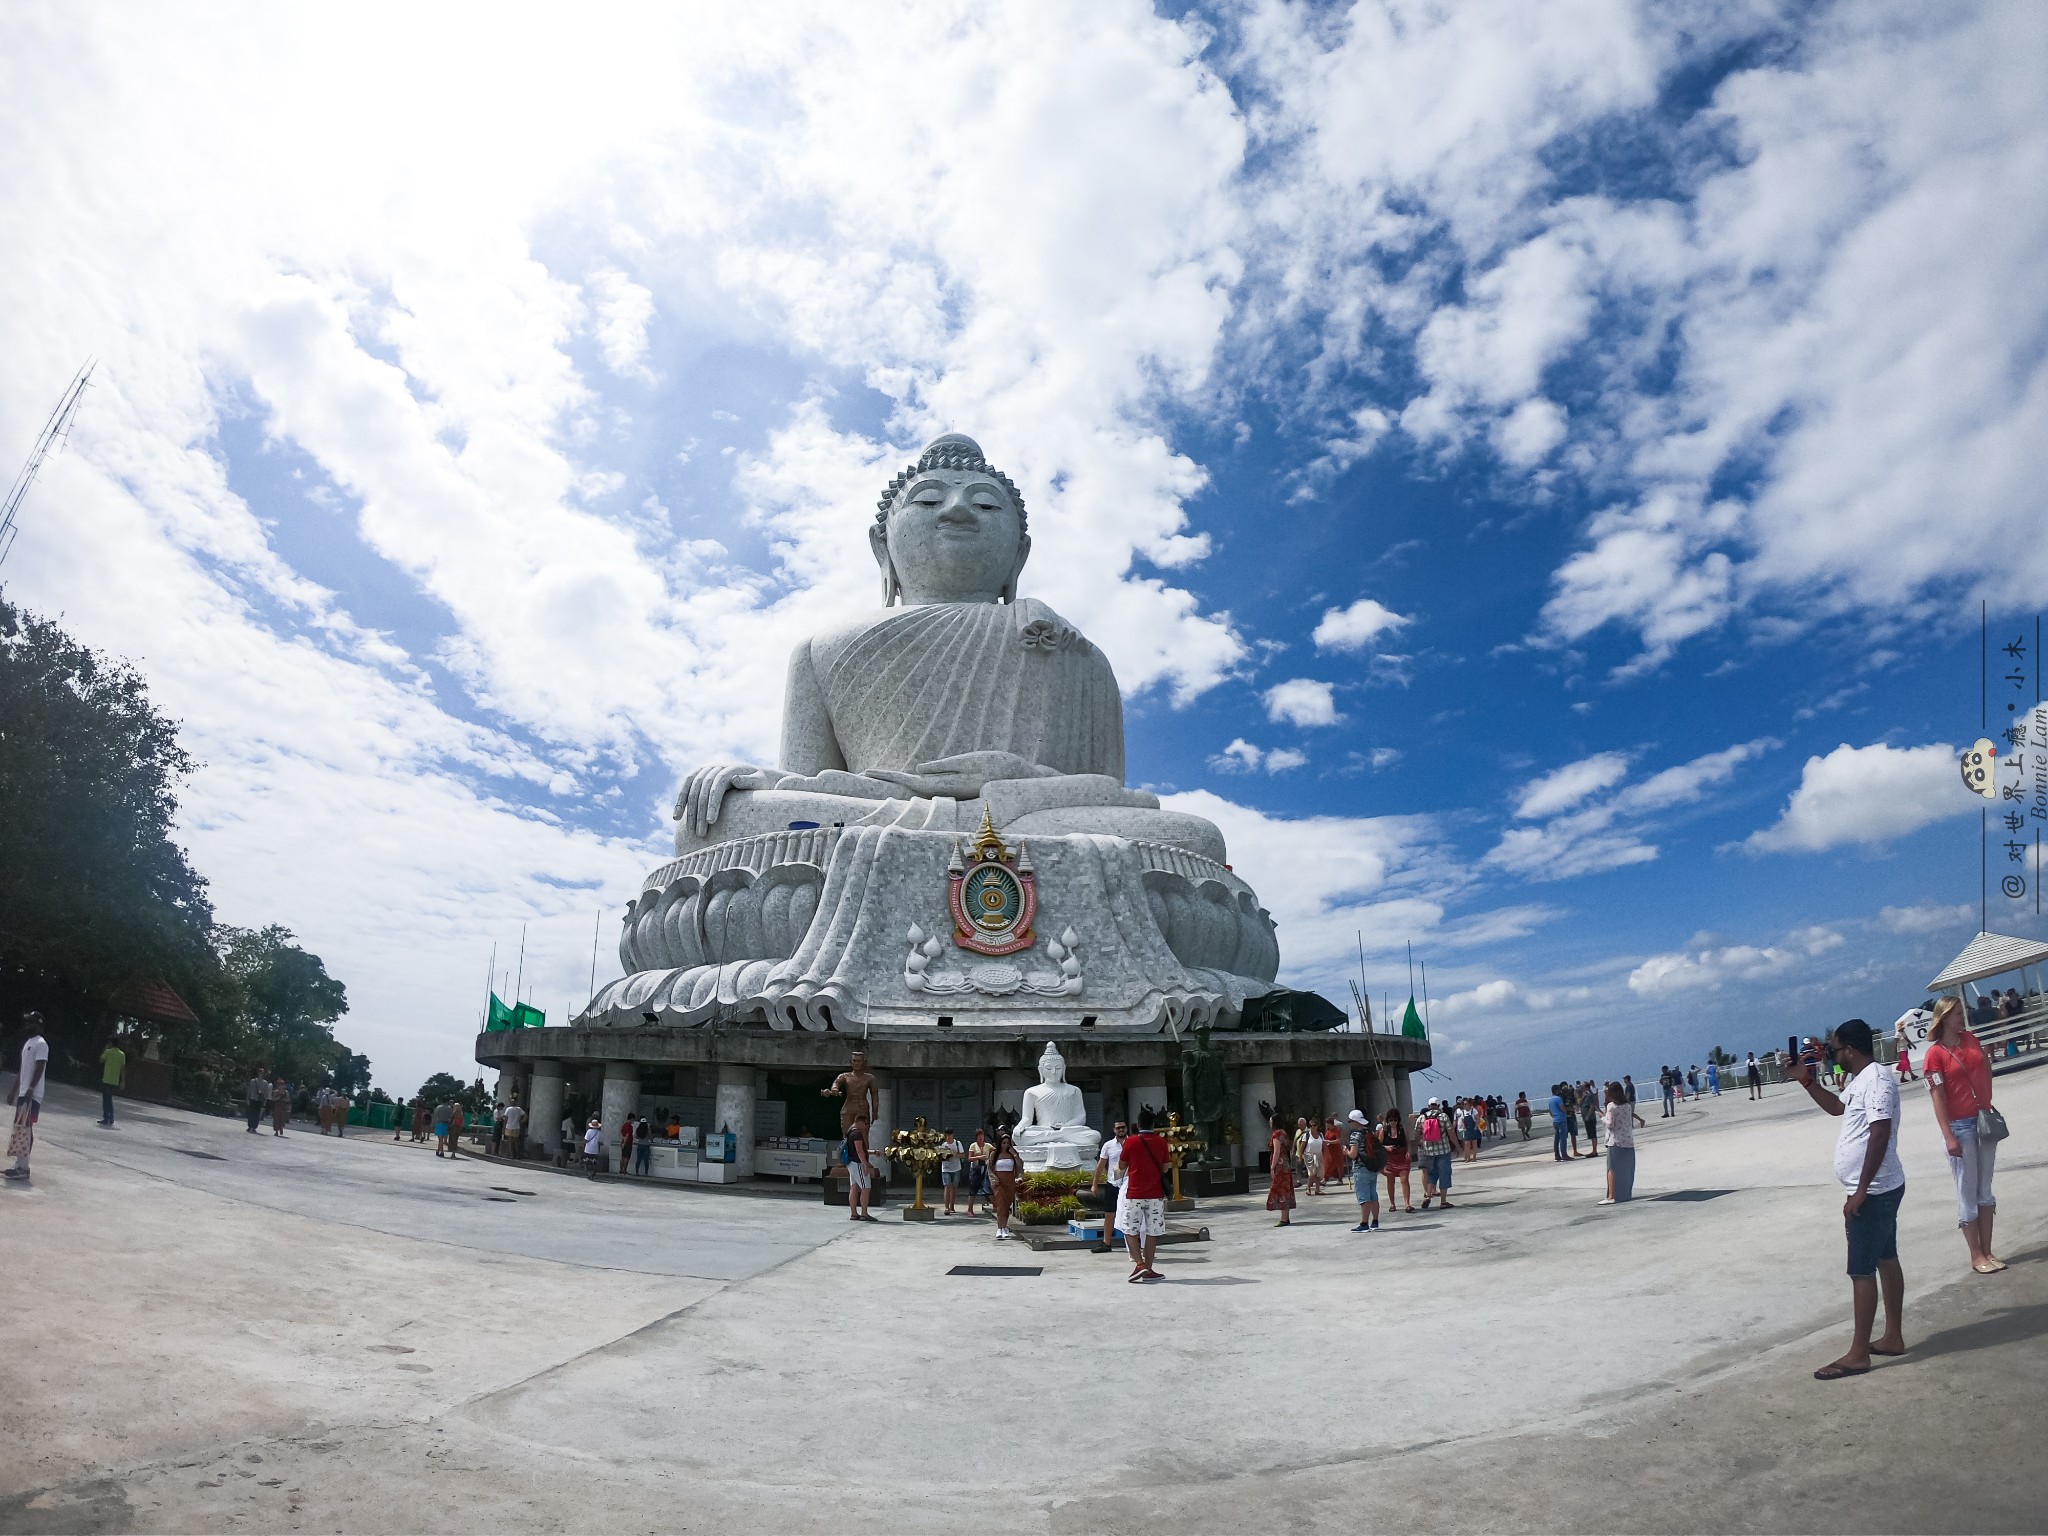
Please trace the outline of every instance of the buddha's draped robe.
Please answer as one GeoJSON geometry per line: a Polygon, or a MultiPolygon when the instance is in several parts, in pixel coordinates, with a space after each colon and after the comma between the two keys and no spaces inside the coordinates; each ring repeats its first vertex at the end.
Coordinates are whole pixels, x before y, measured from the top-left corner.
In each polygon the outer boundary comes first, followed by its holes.
{"type": "Polygon", "coordinates": [[[813,667],[848,771],[913,771],[921,764],[972,751],[1006,751],[1062,774],[1100,774],[1123,780],[1124,756],[1120,696],[1111,667],[1102,652],[1043,603],[1028,599],[1010,604],[934,604],[892,613],[843,641],[814,644],[813,667]]]}

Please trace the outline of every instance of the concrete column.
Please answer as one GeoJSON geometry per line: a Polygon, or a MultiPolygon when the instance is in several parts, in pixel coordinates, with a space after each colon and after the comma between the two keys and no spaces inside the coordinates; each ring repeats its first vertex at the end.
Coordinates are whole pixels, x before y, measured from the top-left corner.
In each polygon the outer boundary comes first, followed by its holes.
{"type": "Polygon", "coordinates": [[[1035,1076],[1025,1071],[999,1068],[994,1075],[994,1085],[993,1108],[1006,1109],[1013,1114],[1021,1114],[1023,1092],[1035,1082],[1035,1076]]]}
{"type": "Polygon", "coordinates": [[[756,1071],[745,1064],[721,1063],[718,1068],[713,1121],[707,1132],[727,1130],[733,1134],[735,1146],[735,1173],[740,1178],[751,1177],[754,1166],[754,1108],[756,1089],[756,1071]]]}
{"type": "Polygon", "coordinates": [[[1376,1120],[1381,1118],[1386,1110],[1395,1106],[1396,1101],[1393,1083],[1385,1077],[1373,1076],[1367,1080],[1367,1112],[1376,1120]]]}
{"type": "Polygon", "coordinates": [[[538,1060],[532,1064],[532,1075],[526,1107],[529,1114],[527,1144],[541,1155],[553,1157],[559,1142],[559,1125],[563,1111],[563,1069],[560,1061],[538,1060]]]}
{"type": "Polygon", "coordinates": [[[1132,1129],[1136,1130],[1141,1107],[1151,1105],[1158,1113],[1157,1125],[1163,1127],[1168,1104],[1167,1088],[1163,1073],[1155,1070],[1140,1070],[1132,1073],[1127,1095],[1128,1117],[1132,1129]]]}
{"type": "Polygon", "coordinates": [[[620,1138],[619,1133],[624,1120],[637,1109],[639,1093],[639,1069],[635,1062],[609,1061],[605,1064],[601,1103],[602,1132],[605,1155],[616,1171],[620,1138]]]}
{"type": "Polygon", "coordinates": [[[527,1084],[525,1071],[519,1065],[500,1069],[494,1093],[495,1102],[509,1104],[516,1102],[526,1108],[530,1090],[527,1084]]]}
{"type": "Polygon", "coordinates": [[[1271,1129],[1259,1107],[1261,1101],[1272,1103],[1278,1098],[1273,1069],[1269,1066],[1249,1066],[1244,1069],[1240,1094],[1241,1108],[1241,1154],[1244,1167],[1257,1170],[1271,1129]]]}
{"type": "Polygon", "coordinates": [[[1333,1119],[1342,1124],[1352,1110],[1358,1107],[1356,1090],[1350,1065],[1327,1067],[1322,1075],[1323,1112],[1326,1122],[1333,1119]]]}
{"type": "Polygon", "coordinates": [[[1408,1072],[1399,1072],[1395,1075],[1394,1086],[1395,1102],[1405,1122],[1412,1119],[1414,1110],[1411,1076],[1408,1072]]]}

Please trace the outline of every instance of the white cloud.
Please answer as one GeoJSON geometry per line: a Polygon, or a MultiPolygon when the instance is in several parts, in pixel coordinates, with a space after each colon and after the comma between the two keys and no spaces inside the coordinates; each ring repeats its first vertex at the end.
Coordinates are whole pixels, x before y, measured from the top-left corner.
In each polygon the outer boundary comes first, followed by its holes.
{"type": "Polygon", "coordinates": [[[589,285],[595,296],[596,323],[595,332],[608,367],[619,375],[652,382],[655,376],[645,364],[648,345],[648,326],[654,315],[654,294],[616,269],[605,269],[594,274],[589,285]]]}
{"type": "Polygon", "coordinates": [[[1451,1020],[1464,1016],[1497,1012],[1524,1004],[1522,995],[1515,983],[1504,979],[1493,979],[1461,992],[1456,992],[1437,1000],[1433,1012],[1439,1018],[1451,1020]]]}
{"type": "Polygon", "coordinates": [[[1568,472],[1609,504],[1586,524],[1584,546],[1561,564],[1538,633],[1567,645],[1614,624],[1641,641],[1636,671],[1656,667],[1688,639],[1746,612],[1799,626],[1848,609],[1890,618],[1962,595],[2029,612],[2048,577],[2035,494],[2048,469],[2048,296],[2037,255],[2048,243],[2048,201],[2013,195],[2038,181],[2048,144],[2038,85],[2048,22],[2041,7],[1663,8],[1594,0],[1570,8],[1390,3],[1325,12],[1268,1],[1246,15],[1242,66],[1261,87],[1252,313],[1314,322],[1315,344],[1302,350],[1314,408],[1345,426],[1363,406],[1389,410],[1413,439],[1449,450],[1481,444],[1540,491],[1568,472]],[[1615,193],[1560,171],[1584,163],[1587,137],[1611,134],[1654,145],[1673,174],[1666,185],[1615,193]],[[1710,104],[1686,122],[1654,112],[1660,82],[1760,39],[1755,61],[1721,80],[1710,104]],[[1404,402],[1386,398],[1387,354],[1411,364],[1422,387],[1404,402]]]}
{"type": "Polygon", "coordinates": [[[1879,923],[1888,932],[1911,935],[1974,932],[1979,913],[1978,908],[1965,904],[1948,906],[1924,904],[1911,907],[1884,906],[1879,913],[1879,923]]]}
{"type": "Polygon", "coordinates": [[[1304,765],[1308,760],[1306,754],[1292,749],[1263,750],[1241,738],[1236,738],[1219,753],[1207,759],[1211,768],[1226,773],[1282,772],[1304,765]]]}
{"type": "Polygon", "coordinates": [[[1844,743],[1824,756],[1808,758],[1798,785],[1777,822],[1751,835],[1742,845],[1754,852],[1818,852],[1850,844],[1881,845],[1940,820],[1968,813],[1976,803],[1960,782],[1954,749],[1942,744],[1900,749],[1881,743],[1859,748],[1844,743]]]}
{"type": "MultiPolygon", "coordinates": [[[[228,919],[287,922],[349,982],[357,1008],[345,1030],[398,1085],[463,1061],[488,944],[530,918],[551,1014],[588,981],[590,920],[565,909],[621,903],[659,853],[673,777],[696,762],[772,755],[784,659],[794,638],[875,601],[863,530],[879,485],[935,426],[972,429],[1025,489],[1040,554],[1023,581],[1103,643],[1126,687],[1193,697],[1234,671],[1247,650],[1228,620],[1164,577],[1207,553],[1184,508],[1207,476],[1165,439],[1160,410],[1204,395],[1239,273],[1237,179],[1245,129],[1190,31],[1135,4],[933,24],[916,6],[880,6],[853,18],[825,7],[723,20],[643,13],[599,39],[408,13],[400,51],[384,15],[246,9],[200,27],[148,10],[109,27],[77,13],[5,12],[0,52],[23,85],[0,111],[21,165],[0,184],[0,219],[39,238],[0,243],[1,440],[27,441],[80,356],[102,357],[91,405],[41,490],[68,505],[65,537],[25,536],[8,562],[10,595],[66,618],[87,641],[138,656],[205,767],[185,795],[184,829],[228,919]],[[751,352],[820,382],[758,438],[735,420],[731,483],[712,454],[693,463],[689,539],[627,473],[639,456],[628,411],[604,396],[614,370],[643,385],[668,371],[651,347],[658,312],[661,346],[751,352]],[[292,567],[273,531],[303,508],[245,504],[229,481],[224,429],[263,435],[328,508],[330,558],[396,611],[370,624],[292,567]],[[894,403],[877,440],[838,429],[824,404],[849,385],[894,403]],[[925,85],[908,95],[873,90],[914,55],[925,85]],[[606,367],[578,373],[585,344],[606,367]]],[[[723,404],[682,378],[677,408],[698,421],[723,404]]],[[[693,449],[653,428],[658,459],[693,449]]]]}
{"type": "Polygon", "coordinates": [[[1529,783],[1522,791],[1514,813],[1518,818],[1532,819],[1550,816],[1575,805],[1619,782],[1628,772],[1628,756],[1618,752],[1604,752],[1587,757],[1559,768],[1529,783]]]}
{"type": "Polygon", "coordinates": [[[1353,652],[1364,650],[1382,635],[1396,633],[1412,621],[1409,617],[1397,614],[1372,598],[1361,598],[1347,607],[1326,610],[1311,637],[1318,650],[1353,652]]]}
{"type": "Polygon", "coordinates": [[[1266,691],[1263,697],[1269,719],[1305,727],[1334,726],[1344,718],[1335,709],[1333,687],[1329,683],[1307,679],[1291,679],[1278,684],[1266,691]]]}
{"type": "Polygon", "coordinates": [[[1661,999],[1688,992],[1717,990],[1731,982],[1750,982],[1784,977],[1846,943],[1840,934],[1823,926],[1795,930],[1776,946],[1717,945],[1710,936],[1702,935],[1684,950],[1653,956],[1639,964],[1628,976],[1629,990],[1646,999],[1661,999]]]}
{"type": "Polygon", "coordinates": [[[1604,795],[1627,775],[1627,756],[1616,752],[1597,754],[1560,768],[1526,786],[1515,814],[1524,819],[1552,818],[1542,825],[1509,827],[1488,856],[1489,863],[1536,880],[1566,879],[1654,861],[1660,852],[1648,835],[1655,813],[1695,802],[1732,778],[1737,767],[1776,745],[1767,737],[1706,754],[1604,795]]]}
{"type": "Polygon", "coordinates": [[[1277,923],[1284,978],[1341,999],[1357,967],[1359,937],[1376,968],[1398,963],[1406,942],[1428,940],[1437,951],[1480,950],[1525,936],[1556,915],[1540,906],[1507,906],[1454,917],[1450,912],[1470,887],[1469,876],[1440,844],[1430,817],[1273,817],[1203,790],[1162,796],[1164,807],[1208,818],[1224,832],[1233,869],[1251,883],[1277,923]]]}

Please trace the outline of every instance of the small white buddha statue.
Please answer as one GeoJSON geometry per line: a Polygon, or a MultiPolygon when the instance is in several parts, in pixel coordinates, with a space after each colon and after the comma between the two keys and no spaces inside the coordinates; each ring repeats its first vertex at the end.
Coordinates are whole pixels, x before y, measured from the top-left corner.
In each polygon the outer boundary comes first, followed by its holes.
{"type": "Polygon", "coordinates": [[[1050,1041],[1039,1061],[1040,1083],[1024,1091],[1019,1117],[1011,1135],[1028,1172],[1050,1168],[1075,1170],[1093,1165],[1102,1137],[1087,1125],[1084,1099],[1080,1090],[1066,1081],[1064,1058],[1050,1041]]]}

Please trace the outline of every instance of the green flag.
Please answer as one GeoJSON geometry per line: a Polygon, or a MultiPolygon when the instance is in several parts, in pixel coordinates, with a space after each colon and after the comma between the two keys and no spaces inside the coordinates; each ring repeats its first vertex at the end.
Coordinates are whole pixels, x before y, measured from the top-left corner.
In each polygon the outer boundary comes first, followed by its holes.
{"type": "Polygon", "coordinates": [[[1411,994],[1402,1020],[1401,1035],[1406,1038],[1427,1040],[1427,1032],[1413,997],[1411,994]]]}
{"type": "Polygon", "coordinates": [[[485,1031],[490,1032],[522,1028],[539,1028],[545,1026],[545,1013],[534,1005],[519,1003],[507,1004],[491,993],[485,1031]]]}

